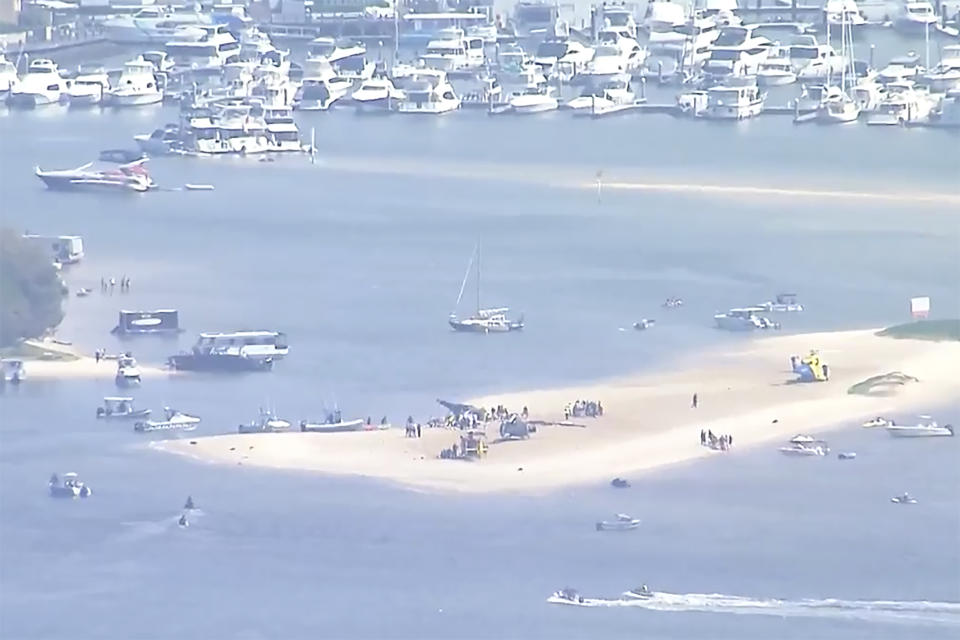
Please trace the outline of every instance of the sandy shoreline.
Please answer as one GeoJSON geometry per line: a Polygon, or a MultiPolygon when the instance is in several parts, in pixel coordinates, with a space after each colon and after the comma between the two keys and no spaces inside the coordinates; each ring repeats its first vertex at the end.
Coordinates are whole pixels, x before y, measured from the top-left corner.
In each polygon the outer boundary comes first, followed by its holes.
{"type": "MultiPolygon", "coordinates": [[[[604,404],[604,418],[575,420],[587,427],[544,426],[528,440],[492,444],[488,457],[478,462],[439,460],[436,453],[457,441],[458,432],[446,429],[425,429],[421,439],[405,438],[402,430],[329,434],[292,433],[212,436],[152,443],[152,447],[210,463],[255,466],[378,478],[421,490],[477,492],[507,491],[537,493],[565,486],[604,482],[612,478],[719,453],[699,445],[699,429],[733,435],[735,448],[782,442],[798,432],[813,433],[847,423],[858,425],[865,417],[893,413],[916,413],[960,394],[953,370],[960,359],[960,344],[879,338],[870,330],[785,336],[764,336],[748,340],[732,337],[728,344],[704,353],[683,356],[661,373],[630,376],[589,385],[498,394],[470,401],[485,406],[529,407],[532,419],[559,420],[566,404],[576,399],[599,400],[604,404]],[[803,355],[815,347],[831,367],[831,380],[823,383],[793,383],[795,376],[789,369],[790,355],[803,355]],[[900,370],[920,380],[882,396],[849,395],[848,388],[867,377],[900,370]],[[698,393],[699,408],[691,408],[692,393],[698,393]]],[[[495,426],[487,429],[491,442],[497,437],[495,426]]]]}
{"type": "MultiPolygon", "coordinates": [[[[60,356],[65,359],[46,359],[38,357],[21,357],[28,380],[87,379],[97,379],[112,380],[117,374],[117,359],[105,359],[98,361],[93,357],[85,355],[72,347],[56,343],[33,340],[27,341],[27,345],[38,352],[48,352],[54,356],[60,356]]],[[[141,364],[139,366],[142,378],[156,378],[170,375],[175,372],[162,368],[141,364]]]]}

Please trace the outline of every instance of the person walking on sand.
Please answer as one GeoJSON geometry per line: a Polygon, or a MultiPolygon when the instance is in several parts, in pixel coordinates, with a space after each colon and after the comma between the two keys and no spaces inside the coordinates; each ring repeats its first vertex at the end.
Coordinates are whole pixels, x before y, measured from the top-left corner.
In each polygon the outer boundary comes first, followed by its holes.
{"type": "Polygon", "coordinates": [[[706,434],[705,430],[701,429],[700,432],[700,443],[703,447],[706,443],[706,434]]]}
{"type": "Polygon", "coordinates": [[[99,349],[95,350],[95,363],[99,363],[101,359],[101,351],[102,350],[99,349]]]}
{"type": "Polygon", "coordinates": [[[698,405],[698,394],[694,393],[692,397],[692,401],[691,408],[697,409],[698,405]]]}
{"type": "Polygon", "coordinates": [[[416,427],[416,436],[418,439],[421,438],[421,424],[417,422],[416,427]]]}

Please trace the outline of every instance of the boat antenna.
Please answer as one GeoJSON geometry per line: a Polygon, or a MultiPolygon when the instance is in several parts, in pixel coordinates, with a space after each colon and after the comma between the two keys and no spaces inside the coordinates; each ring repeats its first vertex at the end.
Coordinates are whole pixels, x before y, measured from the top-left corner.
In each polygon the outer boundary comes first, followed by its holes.
{"type": "Polygon", "coordinates": [[[475,259],[479,250],[479,242],[475,247],[471,257],[460,288],[454,310],[458,307],[462,299],[467,281],[475,259]]]}

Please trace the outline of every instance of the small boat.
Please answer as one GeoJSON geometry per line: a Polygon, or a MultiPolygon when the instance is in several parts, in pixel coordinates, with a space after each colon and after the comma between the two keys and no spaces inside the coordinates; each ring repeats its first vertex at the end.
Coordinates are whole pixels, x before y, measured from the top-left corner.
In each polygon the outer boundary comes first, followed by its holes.
{"type": "Polygon", "coordinates": [[[367,430],[369,426],[361,419],[349,420],[343,421],[338,411],[333,414],[327,416],[326,422],[310,422],[303,419],[300,423],[300,432],[330,433],[335,432],[343,432],[367,430]]]}
{"type": "Polygon", "coordinates": [[[92,492],[88,486],[78,479],[78,475],[73,472],[63,474],[62,480],[54,472],[49,481],[49,486],[51,497],[68,498],[74,498],[78,497],[85,498],[90,496],[92,492]]]}
{"type": "Polygon", "coordinates": [[[153,421],[149,420],[135,423],[134,430],[138,432],[169,431],[175,430],[180,431],[193,431],[201,421],[200,417],[195,417],[167,407],[164,407],[165,420],[161,421],[153,421]]]}
{"type": "Polygon", "coordinates": [[[115,378],[115,382],[117,386],[124,387],[139,386],[141,382],[141,373],[138,365],[132,354],[128,352],[119,358],[117,372],[115,378]]]}
{"type": "Polygon", "coordinates": [[[917,499],[911,496],[906,492],[899,496],[894,496],[889,500],[893,503],[900,504],[915,504],[918,502],[917,499]]]}
{"type": "Polygon", "coordinates": [[[843,460],[852,460],[856,458],[857,454],[854,452],[842,452],[838,454],[838,459],[843,460]]]}
{"type": "Polygon", "coordinates": [[[646,600],[651,599],[656,595],[645,584],[641,586],[625,592],[621,595],[624,599],[641,600],[646,600]]]}
{"type": "Polygon", "coordinates": [[[215,189],[214,185],[208,184],[196,184],[188,183],[184,185],[184,189],[191,191],[211,191],[215,189]]]}
{"type": "Polygon", "coordinates": [[[145,418],[151,414],[151,409],[135,409],[133,405],[134,401],[133,397],[104,397],[103,402],[104,406],[97,408],[96,413],[97,418],[104,419],[118,419],[145,418]]]}
{"type": "Polygon", "coordinates": [[[633,324],[633,328],[640,331],[648,329],[652,327],[656,324],[656,321],[644,318],[639,321],[633,324]]]}
{"type": "Polygon", "coordinates": [[[272,412],[261,408],[259,411],[257,419],[250,423],[239,425],[238,432],[242,434],[263,433],[276,433],[289,431],[291,424],[290,422],[276,417],[272,412]]]}
{"type": "Polygon", "coordinates": [[[616,515],[616,519],[611,521],[600,521],[596,523],[596,531],[623,531],[637,529],[640,525],[641,521],[626,514],[621,513],[616,515]]]}
{"type": "Polygon", "coordinates": [[[183,509],[188,510],[194,510],[195,506],[191,496],[188,496],[188,497],[184,505],[183,509]]]}
{"type": "Polygon", "coordinates": [[[769,301],[762,303],[757,306],[768,312],[802,312],[804,309],[803,305],[797,302],[797,294],[793,293],[782,293],[777,295],[774,301],[769,301]]]}
{"type": "Polygon", "coordinates": [[[507,318],[508,307],[493,308],[481,308],[480,301],[481,271],[481,250],[478,244],[467,268],[455,306],[458,306],[462,298],[474,261],[476,261],[477,268],[476,285],[476,295],[477,307],[474,313],[466,318],[458,318],[455,312],[451,313],[448,319],[448,323],[453,330],[458,332],[489,333],[498,333],[522,330],[524,326],[522,315],[519,320],[511,320],[507,318]]]}
{"type": "Polygon", "coordinates": [[[579,592],[571,588],[565,588],[554,592],[548,601],[557,604],[583,604],[584,600],[583,596],[579,594],[579,592]]]}
{"type": "Polygon", "coordinates": [[[662,305],[663,308],[677,308],[682,307],[684,303],[681,298],[667,298],[665,302],[662,305]]]}
{"type": "Polygon", "coordinates": [[[182,527],[180,528],[185,528],[189,526],[189,523],[187,519],[185,514],[184,514],[182,515],[181,515],[178,521],[178,526],[182,527]]]}
{"type": "Polygon", "coordinates": [[[894,423],[882,417],[876,417],[876,418],[866,421],[861,425],[865,428],[885,427],[894,423]]]}
{"type": "Polygon", "coordinates": [[[818,441],[811,436],[803,434],[798,434],[792,438],[788,441],[793,444],[804,445],[812,444],[818,441]]]}
{"type": "Polygon", "coordinates": [[[612,479],[610,485],[616,488],[629,488],[630,484],[627,480],[619,477],[612,479]]]}
{"type": "Polygon", "coordinates": [[[829,450],[823,446],[819,444],[814,445],[810,444],[792,444],[789,446],[785,446],[778,449],[783,455],[802,457],[821,457],[826,455],[829,450]]]}
{"type": "Polygon", "coordinates": [[[921,420],[918,424],[912,425],[903,425],[889,424],[884,427],[889,434],[894,437],[904,438],[909,437],[950,437],[954,436],[954,430],[951,424],[940,426],[928,416],[920,416],[921,420]]]}
{"type": "Polygon", "coordinates": [[[79,297],[85,297],[89,296],[92,292],[92,289],[88,288],[81,288],[76,291],[76,296],[79,297]]]}
{"type": "Polygon", "coordinates": [[[51,171],[45,171],[36,166],[35,173],[51,190],[103,190],[144,192],[156,187],[144,165],[144,158],[131,163],[103,168],[93,168],[93,162],[74,169],[51,171]]]}

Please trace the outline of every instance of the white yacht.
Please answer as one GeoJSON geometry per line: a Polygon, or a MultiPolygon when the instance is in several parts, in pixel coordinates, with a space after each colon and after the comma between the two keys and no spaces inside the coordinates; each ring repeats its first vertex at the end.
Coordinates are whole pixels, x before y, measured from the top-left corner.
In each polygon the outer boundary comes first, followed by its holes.
{"type": "Polygon", "coordinates": [[[919,56],[912,53],[904,56],[898,56],[891,59],[890,62],[877,73],[877,80],[882,83],[897,82],[907,80],[914,80],[918,78],[922,72],[919,56]]]}
{"type": "Polygon", "coordinates": [[[252,422],[239,425],[238,432],[242,434],[263,433],[278,433],[290,431],[291,425],[289,421],[279,418],[271,411],[260,408],[256,419],[252,422]]]}
{"type": "Polygon", "coordinates": [[[125,64],[121,75],[116,85],[110,92],[110,103],[115,107],[140,106],[161,103],[164,95],[158,86],[153,63],[146,60],[141,56],[125,64]]]}
{"type": "Polygon", "coordinates": [[[83,106],[94,106],[102,104],[109,90],[109,78],[106,72],[101,68],[81,68],[78,74],[74,78],[68,92],[70,107],[83,106]]]}
{"type": "Polygon", "coordinates": [[[375,77],[362,82],[359,87],[349,97],[359,112],[379,112],[393,110],[404,97],[404,92],[394,86],[393,82],[387,77],[375,77]]]}
{"type": "Polygon", "coordinates": [[[449,27],[440,30],[437,39],[429,41],[425,53],[419,58],[425,66],[450,73],[455,73],[465,71],[474,71],[483,67],[485,60],[483,39],[478,37],[466,37],[462,29],[455,27],[449,27]]]}
{"type": "Polygon", "coordinates": [[[519,45],[504,45],[497,53],[497,76],[502,85],[506,87],[524,87],[529,85],[546,83],[546,76],[542,73],[542,68],[529,57],[519,45]]]}
{"type": "Polygon", "coordinates": [[[252,107],[248,104],[232,104],[223,108],[217,119],[222,147],[222,153],[251,154],[262,153],[269,150],[269,143],[266,124],[263,119],[252,115],[252,107]]]}
{"type": "Polygon", "coordinates": [[[323,58],[332,64],[346,58],[365,55],[366,51],[365,46],[357,42],[339,41],[329,37],[317,37],[309,43],[307,51],[307,58],[323,58]]]}
{"type": "Polygon", "coordinates": [[[7,98],[7,103],[11,105],[30,107],[56,103],[60,101],[62,96],[66,97],[71,82],[61,76],[58,66],[52,60],[39,58],[31,62],[26,73],[18,83],[10,89],[7,98]]]}
{"type": "Polygon", "coordinates": [[[194,11],[181,12],[158,6],[146,6],[133,14],[114,16],[100,22],[105,38],[112,42],[128,44],[164,43],[170,40],[181,27],[209,24],[209,17],[194,11]]]}
{"type": "Polygon", "coordinates": [[[730,75],[754,75],[760,64],[768,58],[771,50],[775,45],[770,39],[762,36],[755,35],[753,26],[729,26],[721,29],[719,35],[710,49],[710,54],[703,66],[703,72],[709,77],[724,77],[730,75]]]}
{"type": "Polygon", "coordinates": [[[931,123],[937,126],[942,127],[956,128],[960,127],[960,88],[949,90],[942,98],[938,106],[935,111],[931,114],[931,123]]]}
{"type": "Polygon", "coordinates": [[[926,90],[916,87],[910,82],[891,82],[886,85],[886,96],[876,109],[867,113],[866,119],[867,125],[900,125],[924,122],[929,118],[937,102],[926,90]]]}
{"type": "Polygon", "coordinates": [[[536,54],[532,60],[542,68],[544,74],[548,76],[557,76],[567,81],[575,75],[585,69],[594,56],[594,50],[566,37],[556,37],[545,40],[538,46],[536,54]]]}
{"type": "Polygon", "coordinates": [[[757,84],[761,86],[780,86],[792,84],[797,81],[797,74],[790,59],[788,47],[774,47],[765,61],[759,64],[756,73],[757,84]]]}
{"type": "Polygon", "coordinates": [[[611,29],[606,29],[600,31],[592,60],[588,63],[580,75],[590,81],[600,81],[612,78],[623,73],[631,73],[639,69],[646,59],[646,51],[642,49],[637,41],[611,29]]]}
{"type": "Polygon", "coordinates": [[[146,51],[139,56],[154,66],[154,72],[164,74],[169,73],[173,71],[175,65],[171,57],[164,51],[146,51]]]}
{"type": "Polygon", "coordinates": [[[831,45],[823,44],[814,44],[812,45],[794,45],[790,47],[790,60],[799,80],[808,82],[815,81],[827,81],[835,76],[839,76],[845,64],[845,60],[838,54],[831,45]]]}
{"type": "Polygon", "coordinates": [[[604,3],[599,7],[601,23],[622,33],[626,36],[635,40],[638,39],[638,28],[632,12],[626,5],[617,5],[613,3],[604,3]]]}
{"type": "Polygon", "coordinates": [[[902,438],[915,437],[950,437],[954,436],[954,428],[950,425],[945,425],[941,426],[935,421],[931,420],[930,416],[920,416],[921,422],[914,425],[904,425],[888,424],[884,426],[888,434],[894,437],[902,438]]]}
{"type": "Polygon", "coordinates": [[[426,114],[437,115],[453,112],[461,107],[461,99],[457,96],[444,71],[424,68],[420,69],[405,80],[405,95],[398,105],[398,112],[406,114],[426,114]]]}
{"type": "Polygon", "coordinates": [[[673,28],[673,30],[677,37],[672,41],[666,40],[658,48],[659,53],[680,57],[680,65],[687,69],[697,68],[710,57],[710,48],[720,35],[720,27],[715,17],[697,13],[684,24],[673,28]]]}
{"type": "Polygon", "coordinates": [[[187,70],[215,71],[239,57],[240,44],[225,25],[203,25],[179,29],[165,45],[166,52],[172,57],[175,63],[175,68],[187,70]]]}
{"type": "Polygon", "coordinates": [[[518,114],[530,114],[558,110],[559,102],[555,94],[555,88],[548,85],[532,85],[509,97],[508,102],[511,112],[518,114]]]}
{"type": "Polygon", "coordinates": [[[304,66],[303,81],[294,102],[296,109],[306,111],[327,110],[338,100],[346,96],[353,86],[353,81],[349,79],[338,77],[329,60],[322,57],[317,58],[308,57],[304,66]]]}
{"type": "Polygon", "coordinates": [[[872,79],[865,79],[853,86],[850,95],[860,108],[862,112],[867,112],[875,110],[881,103],[886,95],[886,87],[872,79]]]}
{"type": "Polygon", "coordinates": [[[663,52],[665,45],[676,45],[679,35],[674,29],[685,24],[687,20],[686,9],[685,5],[667,0],[654,0],[648,4],[646,15],[642,23],[643,29],[648,32],[648,46],[652,52],[663,52]]]}
{"type": "Polygon", "coordinates": [[[827,0],[824,9],[824,19],[828,27],[841,27],[844,23],[856,27],[864,25],[866,21],[855,1],[856,0],[827,0]]]}
{"type": "Polygon", "coordinates": [[[794,104],[796,111],[800,114],[805,114],[816,111],[825,105],[829,102],[838,100],[842,98],[842,93],[841,88],[835,85],[815,84],[802,86],[801,93],[794,104]]]}
{"type": "Polygon", "coordinates": [[[5,98],[13,87],[19,82],[17,71],[13,63],[7,60],[4,55],[0,52],[0,98],[5,98]]]}
{"type": "Polygon", "coordinates": [[[960,88],[960,45],[952,44],[943,46],[941,53],[941,58],[939,63],[922,76],[922,80],[931,92],[945,93],[953,89],[960,88]]]}
{"type": "Polygon", "coordinates": [[[818,444],[790,443],[792,444],[779,448],[780,452],[785,455],[799,457],[824,457],[829,452],[826,448],[818,444]]]}
{"type": "Polygon", "coordinates": [[[117,386],[125,387],[138,386],[141,382],[141,373],[138,365],[136,361],[130,353],[126,353],[119,357],[117,371],[115,378],[117,386]]]}
{"type": "Polygon", "coordinates": [[[267,65],[260,65],[254,71],[252,84],[249,91],[251,98],[260,102],[263,106],[278,107],[291,107],[298,90],[288,75],[276,67],[267,65]]]}
{"type": "Polygon", "coordinates": [[[937,24],[938,20],[932,4],[925,0],[908,0],[900,8],[893,20],[893,25],[896,30],[911,34],[922,34],[927,30],[933,31],[937,24]]]}
{"type": "Polygon", "coordinates": [[[751,79],[742,77],[731,77],[727,84],[715,86],[708,89],[707,94],[707,105],[702,117],[713,119],[740,120],[757,116],[762,112],[765,96],[751,79]]]}
{"type": "Polygon", "coordinates": [[[263,110],[263,117],[266,125],[267,143],[267,150],[273,152],[304,152],[304,146],[300,138],[300,132],[294,120],[291,107],[283,106],[266,106],[263,110]]]}
{"type": "Polygon", "coordinates": [[[731,309],[725,313],[717,314],[713,317],[718,328],[730,331],[747,331],[773,329],[779,329],[780,325],[763,316],[757,315],[763,311],[763,307],[748,307],[731,309]]]}
{"type": "Polygon", "coordinates": [[[198,417],[189,415],[168,407],[164,407],[165,419],[157,421],[151,420],[142,421],[134,423],[134,430],[141,433],[160,431],[194,431],[202,420],[198,417]]]}
{"type": "Polygon", "coordinates": [[[598,116],[621,111],[636,104],[636,97],[630,85],[630,77],[625,75],[616,77],[600,84],[595,88],[588,88],[579,96],[567,102],[564,107],[573,111],[575,115],[598,116]]]}

